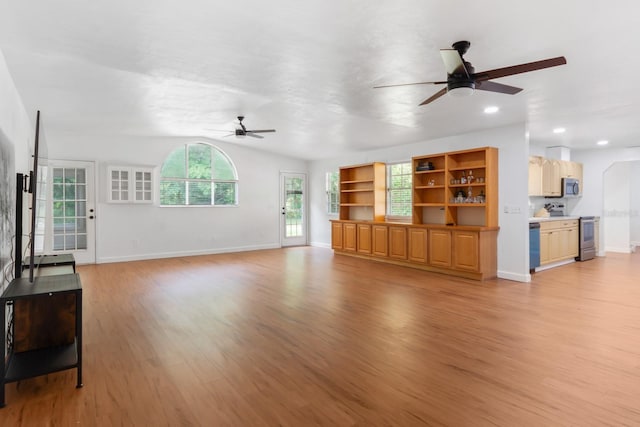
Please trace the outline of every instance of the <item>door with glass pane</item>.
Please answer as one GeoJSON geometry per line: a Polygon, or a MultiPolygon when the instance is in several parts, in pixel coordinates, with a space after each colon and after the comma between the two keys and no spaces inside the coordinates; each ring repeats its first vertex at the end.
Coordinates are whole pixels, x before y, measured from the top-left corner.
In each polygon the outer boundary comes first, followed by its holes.
{"type": "Polygon", "coordinates": [[[63,161],[51,161],[48,175],[50,179],[50,207],[48,211],[48,229],[45,247],[45,251],[50,254],[63,253],[72,253],[79,264],[95,263],[95,216],[94,193],[94,172],[93,163],[87,162],[63,161]]]}
{"type": "Polygon", "coordinates": [[[306,180],[304,174],[286,173],[281,173],[281,246],[307,245],[306,219],[306,180]]]}

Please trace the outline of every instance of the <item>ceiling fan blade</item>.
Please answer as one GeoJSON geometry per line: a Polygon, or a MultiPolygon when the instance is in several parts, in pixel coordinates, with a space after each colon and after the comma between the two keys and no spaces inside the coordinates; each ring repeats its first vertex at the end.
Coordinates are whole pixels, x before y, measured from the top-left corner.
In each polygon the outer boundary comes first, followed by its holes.
{"type": "Polygon", "coordinates": [[[407,86],[416,85],[437,84],[445,84],[448,82],[446,81],[431,81],[429,82],[421,82],[411,83],[399,84],[385,85],[375,86],[372,88],[384,88],[392,87],[407,86]]]}
{"type": "Polygon", "coordinates": [[[255,138],[262,139],[264,139],[264,137],[260,135],[256,135],[253,131],[247,131],[245,135],[248,136],[255,138]]]}
{"type": "Polygon", "coordinates": [[[520,88],[490,81],[477,81],[476,84],[475,89],[500,93],[513,95],[523,90],[524,89],[520,88]]]}
{"type": "Polygon", "coordinates": [[[267,129],[263,130],[246,130],[246,132],[255,133],[263,133],[276,132],[276,130],[274,129],[267,129]]]}
{"type": "Polygon", "coordinates": [[[474,77],[476,81],[483,81],[518,74],[557,66],[566,64],[566,59],[562,55],[561,57],[557,57],[523,64],[496,69],[475,73],[474,77]]]}
{"type": "Polygon", "coordinates": [[[433,95],[432,96],[421,103],[419,104],[420,106],[425,105],[429,103],[446,94],[447,92],[447,88],[445,87],[440,90],[433,95]]]}
{"type": "Polygon", "coordinates": [[[463,60],[458,50],[454,49],[441,49],[440,52],[443,61],[445,65],[446,72],[450,75],[457,74],[463,74],[469,77],[469,75],[463,60]]]}

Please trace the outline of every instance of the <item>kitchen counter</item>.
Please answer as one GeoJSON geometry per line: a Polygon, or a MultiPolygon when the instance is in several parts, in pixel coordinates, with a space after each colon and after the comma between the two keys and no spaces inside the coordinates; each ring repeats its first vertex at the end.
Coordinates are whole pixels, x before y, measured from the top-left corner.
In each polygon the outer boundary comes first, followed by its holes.
{"type": "Polygon", "coordinates": [[[529,218],[529,222],[539,222],[554,221],[575,220],[581,219],[580,218],[580,216],[556,216],[552,217],[531,217],[529,218]]]}

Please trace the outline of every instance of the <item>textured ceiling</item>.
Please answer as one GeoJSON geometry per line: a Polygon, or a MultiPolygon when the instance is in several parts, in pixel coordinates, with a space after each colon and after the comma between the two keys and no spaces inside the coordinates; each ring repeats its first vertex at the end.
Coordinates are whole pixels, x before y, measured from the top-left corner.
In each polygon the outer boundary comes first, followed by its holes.
{"type": "Polygon", "coordinates": [[[377,1],[300,1],[122,0],[95,2],[76,0],[0,0],[0,47],[28,111],[43,110],[48,130],[88,134],[162,136],[202,136],[219,139],[235,128],[234,118],[243,113],[248,128],[277,128],[262,139],[228,137],[223,140],[306,159],[336,156],[344,152],[409,143],[526,121],[532,143],[543,145],[564,145],[574,149],[595,147],[596,140],[609,139],[611,147],[637,146],[640,135],[640,81],[636,76],[640,63],[634,47],[639,35],[640,4],[630,1],[466,1],[454,2],[415,0],[377,1]],[[417,106],[441,87],[428,85],[372,90],[375,85],[442,79],[446,77],[439,50],[458,40],[471,40],[471,47],[465,57],[479,71],[564,55],[568,65],[499,79],[501,83],[525,88],[517,96],[478,91],[468,98],[442,97],[431,105],[417,106]],[[486,105],[500,106],[499,113],[489,116],[482,112],[486,105]],[[567,129],[561,136],[551,132],[558,125],[567,129]]]}

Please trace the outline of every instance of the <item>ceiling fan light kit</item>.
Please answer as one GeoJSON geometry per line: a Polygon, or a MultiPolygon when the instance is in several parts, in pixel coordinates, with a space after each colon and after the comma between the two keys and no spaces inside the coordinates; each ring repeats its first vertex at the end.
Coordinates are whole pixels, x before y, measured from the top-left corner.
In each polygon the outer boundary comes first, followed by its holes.
{"type": "Polygon", "coordinates": [[[458,41],[448,49],[441,49],[440,53],[447,73],[447,81],[422,82],[377,86],[373,88],[383,88],[399,86],[431,84],[447,84],[446,88],[442,89],[418,105],[424,105],[432,102],[447,93],[453,97],[463,97],[471,95],[476,90],[480,90],[513,95],[519,93],[523,89],[491,81],[494,79],[566,64],[566,60],[563,56],[512,66],[505,67],[476,73],[472,64],[464,60],[463,56],[472,44],[467,41],[458,41]]]}

